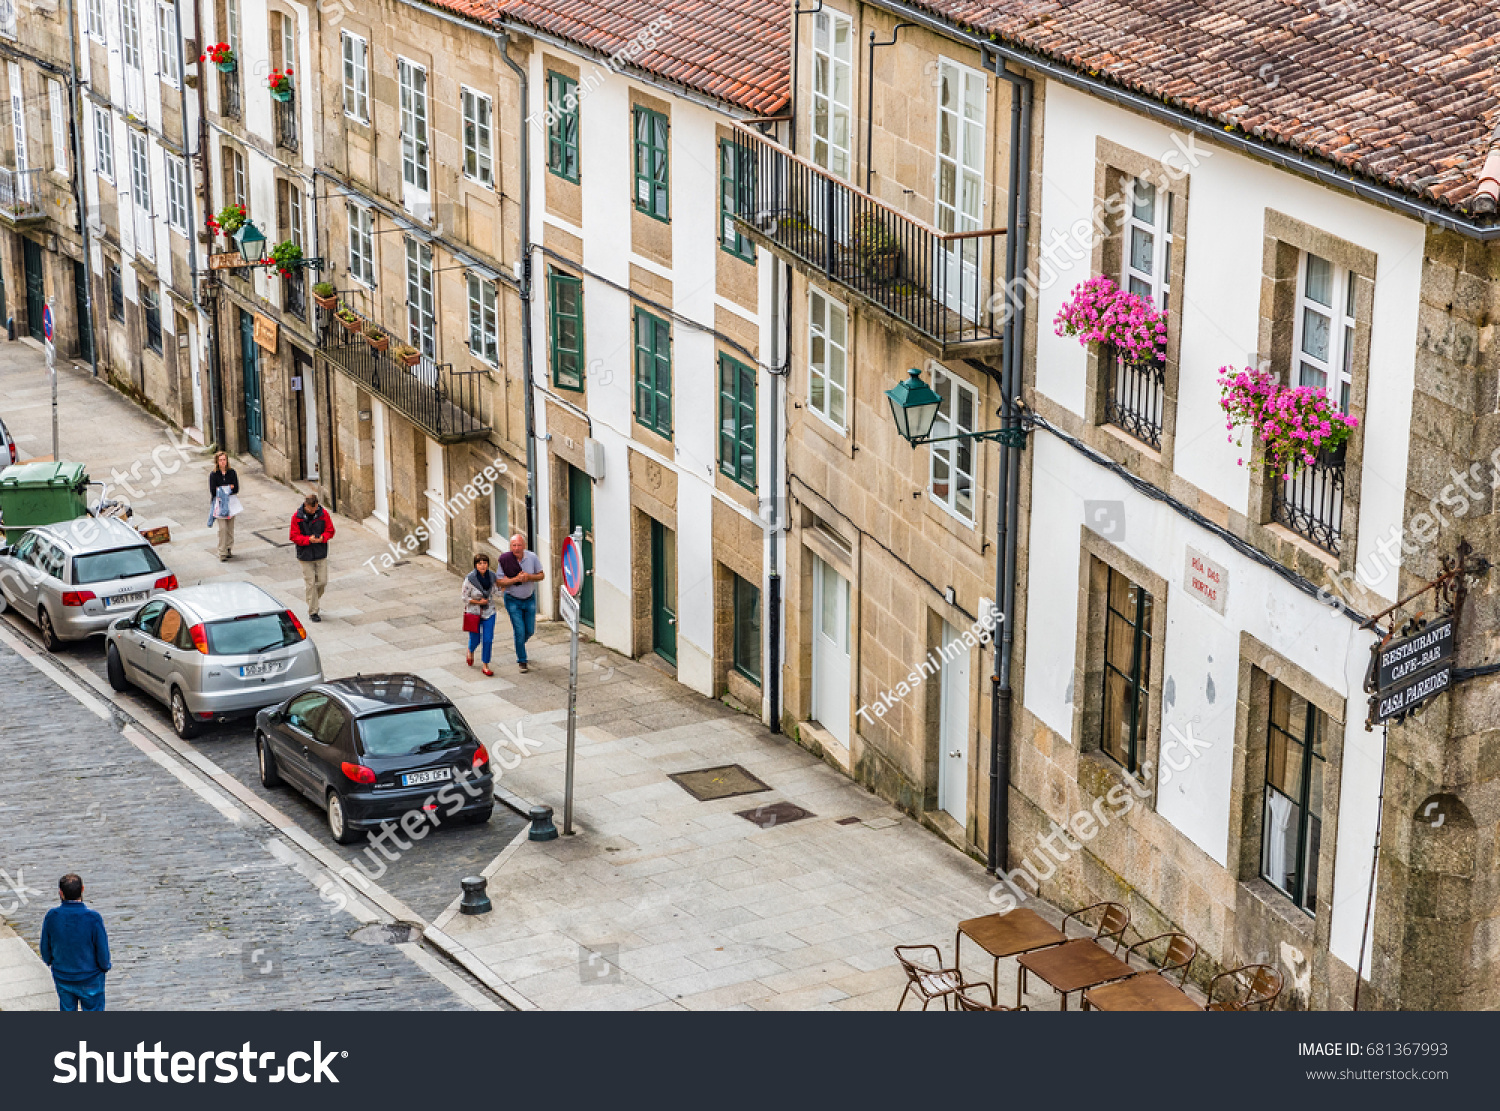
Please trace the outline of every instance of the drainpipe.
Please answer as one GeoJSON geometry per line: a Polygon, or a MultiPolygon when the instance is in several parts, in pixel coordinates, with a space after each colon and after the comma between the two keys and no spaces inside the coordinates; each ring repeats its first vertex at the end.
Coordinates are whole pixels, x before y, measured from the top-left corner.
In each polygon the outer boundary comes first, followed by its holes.
{"type": "Polygon", "coordinates": [[[804,14],[815,14],[823,10],[824,0],[817,0],[816,6],[804,9],[794,2],[793,18],[791,64],[791,85],[790,116],[787,145],[789,150],[796,152],[796,136],[797,108],[796,95],[798,84],[798,63],[800,39],[799,29],[800,25],[800,16],[804,14]]]}
{"type": "Polygon", "coordinates": [[[865,193],[870,193],[873,170],[872,146],[873,140],[873,72],[875,48],[895,45],[901,29],[916,26],[916,24],[904,21],[896,25],[889,40],[877,41],[875,31],[869,32],[868,45],[868,61],[866,69],[867,94],[866,99],[866,128],[864,154],[866,167],[865,182],[865,193]]]}
{"type": "MultiPolygon", "coordinates": [[[[188,258],[194,304],[198,304],[199,276],[197,237],[200,226],[196,217],[195,195],[191,183],[191,169],[196,157],[190,152],[189,127],[189,102],[187,94],[186,58],[183,42],[181,0],[174,0],[173,9],[176,32],[179,75],[179,91],[184,163],[188,169],[189,179],[186,197],[188,233],[187,238],[188,258]]],[[[192,364],[196,357],[196,351],[189,348],[189,380],[196,396],[198,389],[197,383],[192,381],[192,364]]],[[[206,81],[207,66],[200,64],[198,79],[201,108],[202,86],[206,81]]],[[[200,44],[203,37],[202,28],[198,21],[197,4],[195,0],[195,35],[200,44]]],[[[204,174],[205,192],[209,186],[204,174]]]]}
{"type": "Polygon", "coordinates": [[[70,104],[73,120],[70,129],[70,143],[73,162],[73,186],[81,230],[83,262],[85,271],[84,303],[79,310],[86,317],[91,339],[90,350],[92,374],[96,379],[99,375],[98,349],[101,335],[94,325],[93,304],[94,275],[92,268],[91,248],[92,243],[87,212],[87,195],[84,188],[82,146],[80,134],[82,115],[78,66],[77,22],[73,0],[68,0],[68,12],[70,48],[70,104]]]}
{"type": "MultiPolygon", "coordinates": [[[[769,727],[773,734],[780,733],[781,600],[782,586],[778,548],[782,538],[780,523],[784,498],[778,496],[778,452],[782,450],[779,421],[781,400],[780,377],[789,371],[789,345],[780,363],[775,360],[778,321],[773,318],[769,416],[769,474],[766,488],[771,492],[767,507],[769,517],[766,526],[769,547],[768,562],[767,625],[768,665],[765,669],[767,683],[769,727]]],[[[780,300],[781,263],[768,253],[771,263],[771,286],[770,303],[775,314],[780,300]]],[[[791,277],[788,273],[787,284],[790,293],[791,277]]]]}

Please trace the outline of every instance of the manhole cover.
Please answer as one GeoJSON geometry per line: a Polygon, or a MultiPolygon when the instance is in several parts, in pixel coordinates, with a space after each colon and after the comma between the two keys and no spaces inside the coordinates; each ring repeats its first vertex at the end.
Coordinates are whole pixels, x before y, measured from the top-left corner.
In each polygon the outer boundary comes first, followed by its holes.
{"type": "Polygon", "coordinates": [[[351,939],[366,945],[394,945],[420,941],[422,934],[421,927],[410,923],[371,923],[357,928],[349,935],[351,939]]]}
{"type": "Polygon", "coordinates": [[[672,773],[669,777],[700,801],[707,801],[770,790],[770,787],[739,765],[724,766],[679,773],[672,773]]]}
{"type": "Polygon", "coordinates": [[[736,812],[737,816],[744,818],[765,829],[816,816],[815,814],[788,802],[778,802],[764,805],[754,809],[736,812]]]}

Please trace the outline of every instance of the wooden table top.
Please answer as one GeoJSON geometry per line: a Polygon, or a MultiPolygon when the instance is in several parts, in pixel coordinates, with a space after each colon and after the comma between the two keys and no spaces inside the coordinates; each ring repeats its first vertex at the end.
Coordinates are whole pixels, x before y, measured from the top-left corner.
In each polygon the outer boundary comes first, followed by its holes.
{"type": "Polygon", "coordinates": [[[1018,908],[1006,914],[994,914],[959,922],[958,930],[995,958],[1007,957],[1058,944],[1067,940],[1065,935],[1034,911],[1024,908],[1018,908]]]}
{"type": "Polygon", "coordinates": [[[1078,939],[1020,956],[1018,963],[1060,992],[1065,993],[1092,987],[1129,976],[1136,970],[1104,949],[1092,939],[1078,939]]]}
{"type": "Polygon", "coordinates": [[[1148,973],[1090,989],[1083,994],[1088,1005],[1102,1011],[1200,1011],[1204,1009],[1190,998],[1187,994],[1157,973],[1148,973]]]}

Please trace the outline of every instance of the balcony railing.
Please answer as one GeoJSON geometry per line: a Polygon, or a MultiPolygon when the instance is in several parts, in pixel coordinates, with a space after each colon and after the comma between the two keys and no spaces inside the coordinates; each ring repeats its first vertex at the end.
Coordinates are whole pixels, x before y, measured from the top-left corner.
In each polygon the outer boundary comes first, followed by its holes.
{"type": "Polygon", "coordinates": [[[0,168],[0,216],[13,225],[45,219],[46,213],[41,203],[43,178],[41,170],[18,171],[0,168]]]}
{"type": "Polygon", "coordinates": [[[1003,334],[1003,323],[991,304],[997,239],[1005,229],[945,232],[896,210],[747,127],[736,127],[735,143],[740,150],[733,214],[751,238],[845,288],[913,331],[940,355],[959,345],[996,343],[1003,334]]]}
{"type": "MultiPolygon", "coordinates": [[[[388,352],[375,351],[362,333],[348,330],[330,311],[319,311],[319,349],[340,369],[388,402],[441,444],[481,438],[491,430],[480,415],[482,371],[455,371],[450,364],[438,364],[425,355],[411,368],[388,352]]],[[[361,326],[371,323],[366,317],[359,316],[361,326]]]]}
{"type": "Polygon", "coordinates": [[[298,139],[296,101],[295,96],[289,100],[273,100],[276,142],[279,147],[295,152],[298,148],[298,139]]]}
{"type": "Polygon", "coordinates": [[[1333,555],[1339,555],[1344,498],[1346,443],[1333,450],[1320,452],[1314,465],[1303,468],[1289,480],[1272,475],[1272,519],[1333,555]]]}
{"type": "Polygon", "coordinates": [[[220,113],[224,118],[241,119],[241,89],[239,75],[237,70],[220,71],[220,113]]]}
{"type": "Polygon", "coordinates": [[[291,277],[282,279],[282,305],[285,312],[303,320],[307,320],[306,277],[303,271],[292,271],[291,277]]]}
{"type": "Polygon", "coordinates": [[[1127,361],[1116,348],[1107,345],[1100,348],[1100,357],[1106,379],[1105,421],[1120,428],[1157,451],[1161,448],[1165,370],[1164,364],[1154,361],[1141,366],[1127,361]]]}

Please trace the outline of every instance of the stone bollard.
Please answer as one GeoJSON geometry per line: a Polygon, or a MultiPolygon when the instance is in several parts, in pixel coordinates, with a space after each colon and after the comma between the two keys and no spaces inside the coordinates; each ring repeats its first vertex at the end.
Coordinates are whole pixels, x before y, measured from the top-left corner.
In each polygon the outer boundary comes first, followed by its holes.
{"type": "Polygon", "coordinates": [[[491,912],[492,904],[486,893],[487,880],[481,877],[474,876],[461,879],[463,894],[460,906],[460,913],[466,915],[478,915],[491,912]]]}
{"type": "Polygon", "coordinates": [[[529,835],[529,841],[549,841],[558,838],[558,831],[552,820],[553,810],[550,806],[535,806],[530,809],[529,814],[532,825],[529,835]]]}

